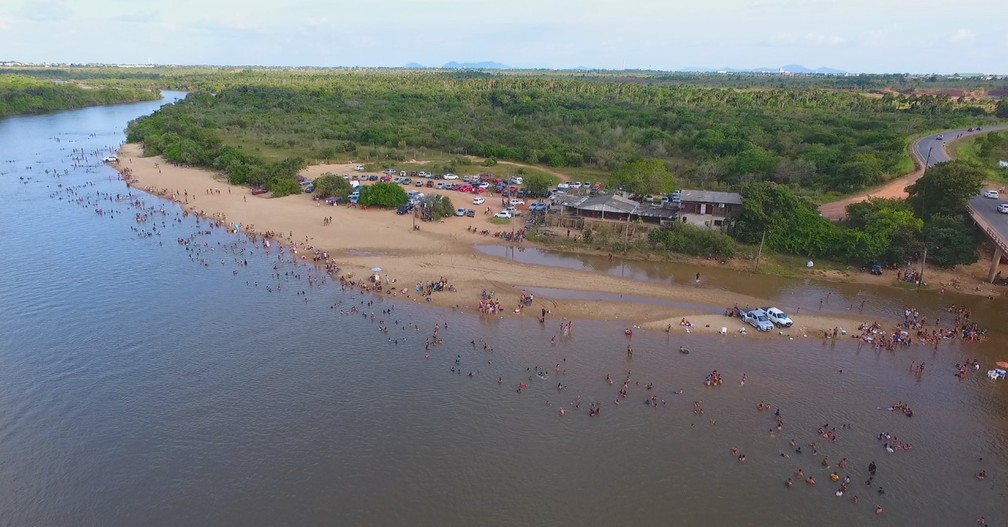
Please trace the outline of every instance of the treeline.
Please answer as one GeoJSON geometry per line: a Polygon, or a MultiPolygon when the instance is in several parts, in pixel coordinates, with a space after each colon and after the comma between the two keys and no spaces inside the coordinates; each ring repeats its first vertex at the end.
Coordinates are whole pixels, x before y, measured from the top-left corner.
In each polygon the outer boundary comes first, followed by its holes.
{"type": "Polygon", "coordinates": [[[645,157],[665,160],[677,176],[706,188],[736,188],[746,183],[764,181],[786,184],[801,192],[850,192],[880,183],[889,175],[912,169],[906,148],[909,137],[922,130],[982,122],[988,110],[941,96],[888,93],[882,96],[828,89],[771,88],[746,90],[631,80],[621,77],[538,76],[529,74],[332,70],[244,70],[230,73],[216,72],[188,80],[201,86],[169,113],[142,119],[131,128],[131,138],[164,145],[151,153],[177,152],[178,161],[204,163],[217,157],[197,143],[210,134],[247,155],[291,155],[317,159],[357,155],[379,148],[394,160],[417,148],[561,167],[589,166],[610,172],[645,157]]]}
{"type": "Polygon", "coordinates": [[[849,205],[845,222],[835,224],[822,217],[813,203],[795,194],[787,187],[771,183],[752,183],[742,187],[743,206],[740,214],[731,221],[728,232],[740,242],[756,245],[762,242],[770,249],[785,253],[862,264],[873,262],[902,265],[922,257],[926,248],[929,262],[945,267],[971,263],[977,261],[976,250],[979,240],[977,229],[967,214],[966,202],[979,193],[985,177],[984,171],[961,160],[933,165],[925,175],[907,189],[908,199],[873,199],[849,205]]]}
{"type": "Polygon", "coordinates": [[[59,83],[41,80],[26,76],[0,73],[0,118],[12,115],[40,113],[100,105],[158,99],[160,96],[159,91],[145,88],[115,87],[87,87],[69,83],[59,83]]]}

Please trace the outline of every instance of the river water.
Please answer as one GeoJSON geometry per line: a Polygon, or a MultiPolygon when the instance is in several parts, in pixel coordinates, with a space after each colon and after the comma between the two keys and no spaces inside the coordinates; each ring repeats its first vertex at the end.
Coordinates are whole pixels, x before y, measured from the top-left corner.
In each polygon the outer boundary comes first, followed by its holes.
{"type": "MultiPolygon", "coordinates": [[[[899,290],[702,272],[721,287],[774,298],[787,307],[812,306],[829,293],[828,312],[865,300],[865,316],[892,314],[910,302],[939,317],[945,303],[966,303],[993,334],[983,345],[956,342],[877,353],[850,340],[747,338],[636,332],[629,361],[621,323],[575,321],[570,336],[561,335],[558,322],[484,318],[350,292],[263,246],[181,214],[178,206],[127,188],[99,159],[121,142],[127,121],[155,110],[160,103],[140,103],[0,120],[0,242],[0,519],[7,525],[607,525],[616,523],[785,525],[972,524],[978,515],[1004,525],[1008,484],[1008,386],[978,373],[959,381],[952,365],[972,357],[985,364],[1008,358],[1003,342],[1005,302],[963,297],[939,298],[899,290]],[[842,457],[849,460],[850,489],[840,498],[828,476],[842,457]],[[913,449],[888,454],[876,436],[888,431],[913,449]],[[815,486],[783,483],[799,467],[819,480],[815,486]],[[781,410],[784,428],[776,433],[773,412],[755,409],[762,400],[781,410]],[[724,386],[708,389],[701,381],[714,368],[724,374],[724,386]],[[914,407],[912,419],[884,409],[899,400],[914,407]],[[444,343],[423,350],[437,323],[444,343]],[[837,427],[835,443],[819,437],[817,427],[837,427]],[[928,362],[922,377],[909,372],[910,361],[928,362]],[[869,461],[878,463],[878,475],[867,485],[869,461]],[[600,402],[601,416],[588,417],[590,403],[600,402]],[[616,393],[629,372],[628,398],[616,393]],[[731,448],[747,455],[741,464],[731,448]],[[653,394],[658,407],[643,404],[653,394]]],[[[659,283],[698,272],[683,266],[600,262],[528,250],[498,254],[540,265],[587,265],[659,283]]]]}

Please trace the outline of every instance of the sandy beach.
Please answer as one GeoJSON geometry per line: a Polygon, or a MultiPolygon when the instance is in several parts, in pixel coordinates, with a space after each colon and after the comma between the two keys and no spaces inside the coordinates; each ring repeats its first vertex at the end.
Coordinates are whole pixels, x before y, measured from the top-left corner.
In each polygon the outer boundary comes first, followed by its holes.
{"type": "MultiPolygon", "coordinates": [[[[724,327],[729,335],[740,335],[740,328],[748,327],[747,338],[783,338],[778,330],[761,335],[738,319],[721,315],[726,306],[754,306],[768,304],[766,300],[706,286],[675,285],[657,288],[652,284],[586,271],[525,264],[485,255],[473,249],[474,244],[499,243],[496,238],[470,230],[510,231],[510,227],[491,224],[483,210],[489,205],[494,213],[502,208],[498,197],[488,195],[483,206],[473,206],[469,195],[424,188],[423,193],[445,193],[456,207],[477,208],[476,218],[450,217],[438,222],[418,222],[420,230],[414,230],[412,215],[396,215],[394,211],[330,205],[313,200],[309,193],[273,199],[268,193],[254,197],[247,188],[228,184],[221,175],[205,169],[175,166],[158,157],[143,157],[139,144],[124,144],[119,151],[120,169],[130,174],[131,186],[178,202],[190,212],[240,225],[246,233],[273,233],[274,238],[295,248],[301,256],[310,260],[315,251],[324,250],[340,269],[341,275],[359,279],[370,276],[372,267],[382,267],[382,279],[398,290],[406,289],[411,301],[418,301],[412,293],[416,283],[444,279],[456,289],[427,296],[432,304],[476,313],[483,290],[494,291],[502,307],[497,317],[539,317],[543,309],[549,310],[548,318],[625,320],[628,327],[686,332],[680,323],[684,317],[692,324],[691,332],[716,334],[724,327]],[[519,310],[522,289],[536,287],[599,292],[667,300],[706,306],[710,309],[695,310],[632,302],[551,298],[537,295],[533,303],[519,310]]],[[[817,335],[838,326],[852,331],[865,320],[856,316],[803,314],[795,318],[795,327],[782,333],[790,337],[817,335]]],[[[354,174],[352,164],[311,166],[301,173],[314,178],[326,172],[354,174]]],[[[518,218],[514,228],[522,227],[518,218]]]]}

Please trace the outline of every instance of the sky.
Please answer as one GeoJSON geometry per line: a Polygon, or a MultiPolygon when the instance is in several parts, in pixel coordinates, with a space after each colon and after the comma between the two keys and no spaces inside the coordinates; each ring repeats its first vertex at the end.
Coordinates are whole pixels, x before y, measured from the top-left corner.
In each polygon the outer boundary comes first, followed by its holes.
{"type": "Polygon", "coordinates": [[[739,68],[776,67],[791,64],[868,73],[1008,73],[1008,0],[984,0],[428,0],[3,0],[0,4],[0,61],[79,63],[352,67],[357,66],[400,67],[412,62],[435,67],[450,62],[496,61],[513,67],[675,70],[690,67],[739,68]]]}

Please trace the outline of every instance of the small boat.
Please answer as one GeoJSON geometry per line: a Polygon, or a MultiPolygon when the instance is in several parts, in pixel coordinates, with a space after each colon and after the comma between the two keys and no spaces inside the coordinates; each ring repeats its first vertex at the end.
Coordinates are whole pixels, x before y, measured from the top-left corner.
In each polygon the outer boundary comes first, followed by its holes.
{"type": "Polygon", "coordinates": [[[690,352],[690,350],[689,349],[684,347],[685,346],[680,346],[679,351],[683,354],[689,354],[690,352]]]}

